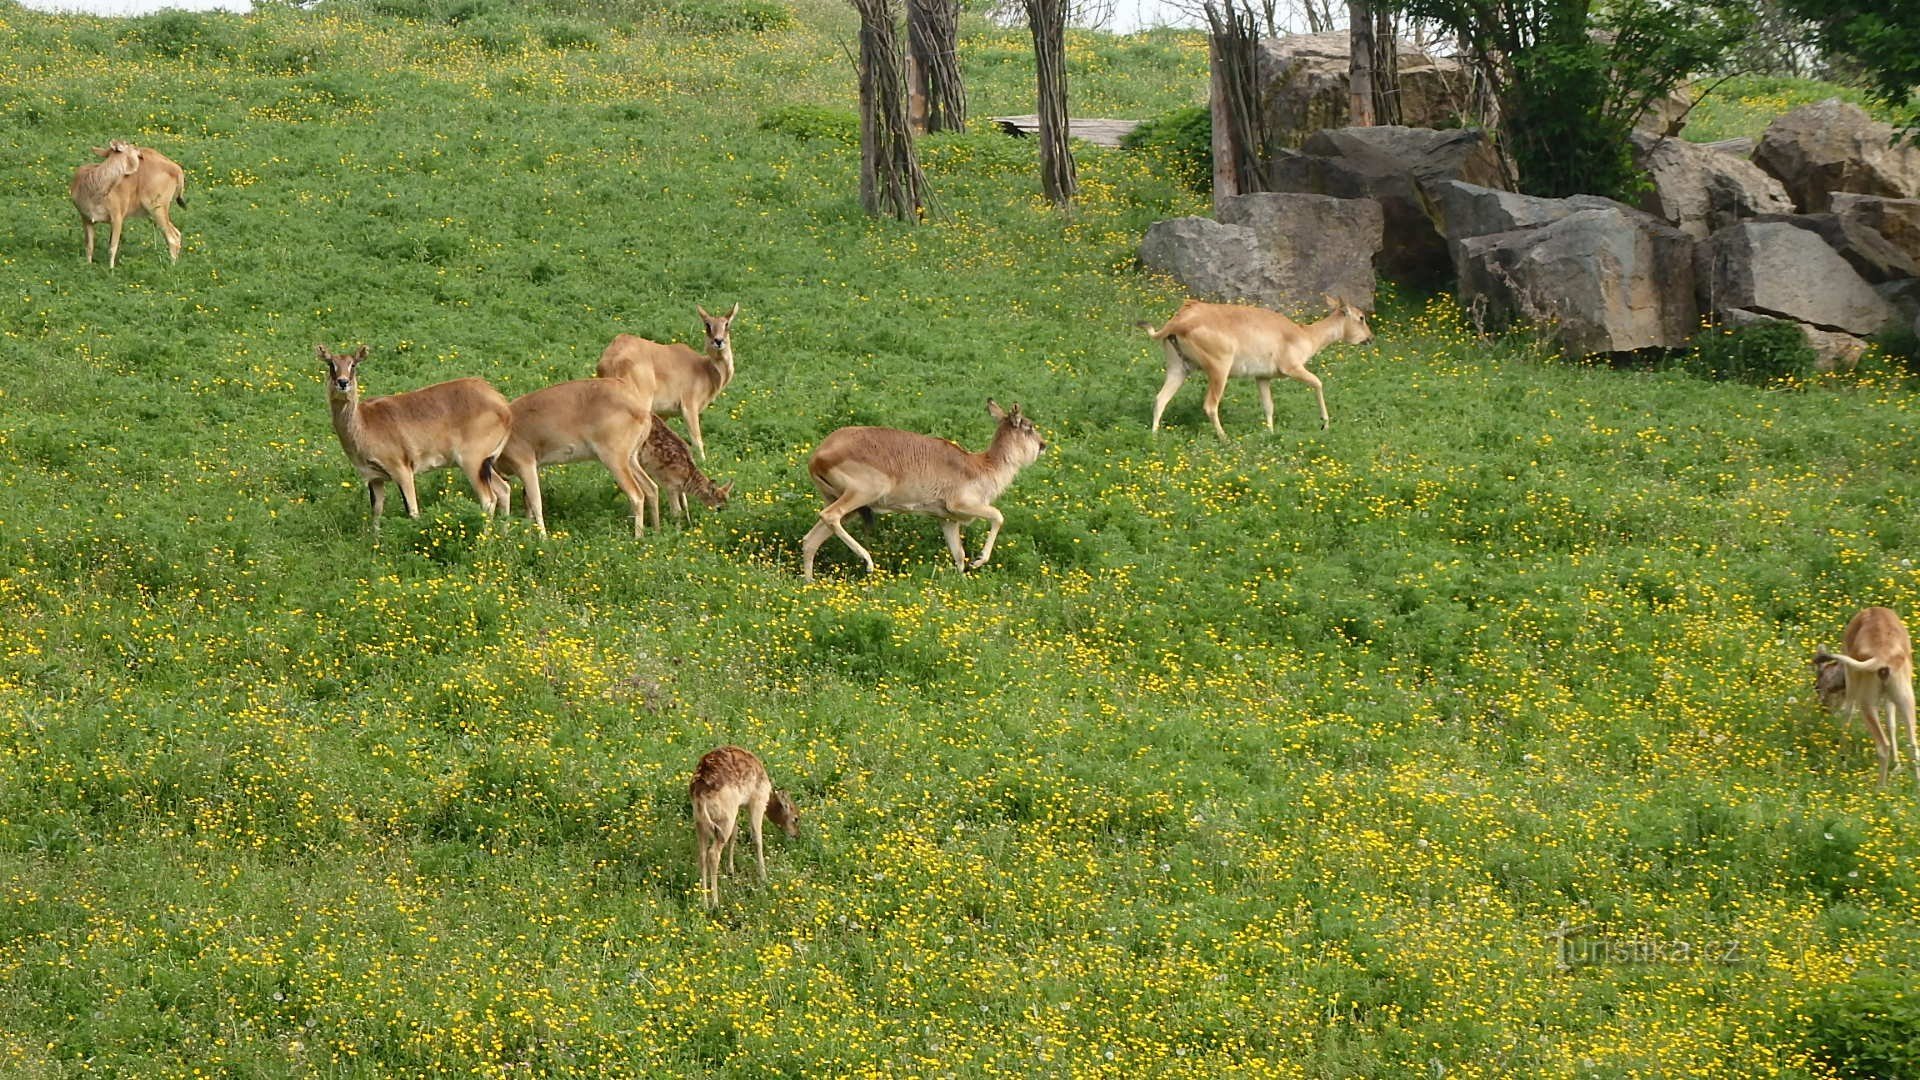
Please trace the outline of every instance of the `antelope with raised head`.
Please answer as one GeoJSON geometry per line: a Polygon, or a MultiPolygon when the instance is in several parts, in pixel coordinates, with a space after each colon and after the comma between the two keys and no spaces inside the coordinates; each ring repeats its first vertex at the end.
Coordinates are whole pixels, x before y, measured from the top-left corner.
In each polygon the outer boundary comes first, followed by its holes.
{"type": "Polygon", "coordinates": [[[1916,725],[1912,643],[1908,630],[1895,612],[1885,607],[1868,607],[1857,613],[1846,626],[1840,655],[1821,651],[1815,657],[1818,690],[1826,706],[1836,713],[1850,710],[1860,717],[1873,738],[1878,759],[1880,783],[1885,784],[1899,764],[1899,734],[1904,724],[1916,780],[1920,783],[1920,732],[1916,725]]]}
{"type": "Polygon", "coordinates": [[[83,223],[86,261],[93,262],[96,222],[110,222],[109,269],[116,267],[123,225],[127,218],[147,215],[152,217],[167,243],[171,260],[177,262],[181,247],[181,236],[170,220],[168,207],[175,203],[185,208],[185,176],[180,166],[157,151],[133,145],[123,140],[114,140],[105,147],[94,147],[93,152],[104,160],[77,169],[69,193],[83,223]]]}
{"type": "Polygon", "coordinates": [[[329,401],[334,429],[347,456],[367,485],[374,531],[377,536],[385,500],[385,483],[390,480],[399,487],[408,517],[420,516],[414,478],[419,474],[450,466],[462,469],[487,515],[507,512],[510,492],[496,470],[496,461],[508,443],[512,414],[507,400],[482,378],[462,378],[398,394],[361,400],[358,372],[369,351],[364,345],[349,355],[332,354],[321,344],[315,351],[328,367],[329,401]]]}
{"type": "Polygon", "coordinates": [[[658,487],[640,465],[642,450],[654,425],[653,415],[644,398],[628,384],[618,380],[584,379],[553,385],[512,401],[512,434],[499,462],[502,473],[520,478],[525,485],[528,515],[543,536],[546,532],[539,474],[540,466],[598,459],[611,473],[632,508],[635,538],[643,536],[646,504],[658,501],[658,487]]]}
{"type": "Polygon", "coordinates": [[[1021,470],[1034,462],[1047,445],[1018,403],[1006,412],[989,398],[987,410],[999,425],[987,450],[974,454],[948,440],[890,428],[846,426],[830,434],[813,453],[808,466],[813,482],[827,505],[820,511],[819,520],[803,540],[803,580],[811,581],[816,552],[830,535],[837,535],[873,572],[874,562],[869,552],[846,531],[842,520],[851,513],[916,513],[938,517],[957,570],[968,568],[961,532],[964,521],[981,518],[991,523],[983,547],[971,566],[977,569],[988,562],[1004,518],[992,504],[1021,470]]]}
{"type": "Polygon", "coordinates": [[[769,817],[791,838],[799,834],[799,815],[789,795],[773,788],[764,765],[756,755],[738,746],[727,745],[708,752],[699,761],[689,787],[696,833],[698,866],[704,903],[710,909],[718,906],[721,852],[726,852],[728,874],[734,873],[734,839],[741,807],[749,811],[749,828],[755,847],[759,882],[767,880],[763,841],[763,819],[769,817]]]}
{"type": "Polygon", "coordinates": [[[1219,404],[1230,378],[1251,378],[1256,382],[1268,430],[1273,430],[1272,380],[1284,376],[1306,384],[1315,391],[1324,431],[1330,424],[1321,380],[1307,369],[1307,362],[1332,343],[1363,344],[1372,339],[1365,312],[1330,295],[1323,295],[1330,314],[1305,327],[1275,312],[1251,306],[1188,300],[1161,329],[1143,321],[1137,325],[1163,344],[1167,375],[1154,403],[1151,430],[1157,433],[1164,408],[1195,368],[1208,378],[1203,407],[1221,441],[1227,438],[1218,416],[1219,404]]]}
{"type": "MultiPolygon", "coordinates": [[[[667,501],[684,525],[691,524],[689,495],[697,498],[712,511],[724,508],[733,489],[732,482],[717,487],[694,462],[685,442],[663,421],[656,417],[648,438],[640,453],[642,467],[667,494],[667,501]]],[[[656,529],[661,525],[660,501],[656,498],[653,502],[653,519],[656,529]]]]}
{"type": "Polygon", "coordinates": [[[683,417],[688,434],[702,462],[705,457],[699,414],[725,389],[735,373],[729,326],[740,310],[737,302],[726,316],[715,317],[696,304],[705,332],[704,353],[682,344],[661,344],[629,334],[618,334],[604,350],[596,369],[597,377],[629,381],[649,402],[655,414],[683,417]]]}

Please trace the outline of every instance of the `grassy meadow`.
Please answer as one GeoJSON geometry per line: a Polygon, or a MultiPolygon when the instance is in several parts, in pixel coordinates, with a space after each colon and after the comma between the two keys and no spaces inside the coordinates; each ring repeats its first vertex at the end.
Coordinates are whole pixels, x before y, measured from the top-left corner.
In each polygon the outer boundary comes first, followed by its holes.
{"type": "MultiPolygon", "coordinates": [[[[1145,428],[1162,361],[1131,323],[1169,314],[1181,295],[1131,262],[1145,226],[1202,205],[1136,155],[1084,150],[1080,208],[1060,216],[1038,200],[1030,145],[984,133],[922,144],[939,210],[919,228],[864,219],[841,112],[853,108],[850,11],[806,5],[791,22],[718,0],[639,8],[388,2],[120,21],[39,15],[0,1],[0,1021],[0,1077],[746,1076],[1635,1077],[1896,1075],[1920,941],[1920,802],[1911,777],[1877,790],[1870,744],[1813,704],[1807,658],[1868,602],[1920,614],[1914,385],[1872,359],[1859,376],[1761,388],[1555,362],[1528,338],[1480,339],[1447,298],[1384,295],[1372,345],[1322,354],[1333,428],[1322,433],[1305,387],[1276,387],[1276,431],[1264,432],[1251,386],[1230,389],[1217,444],[1189,385],[1156,439],[1145,428]],[[489,530],[457,474],[424,481],[418,522],[393,513],[372,543],[362,490],[331,432],[315,343],[370,345],[369,394],[481,374],[511,396],[588,373],[614,332],[690,341],[695,307],[736,303],[737,379],[704,418],[711,474],[738,484],[733,506],[637,542],[611,478],[590,463],[545,472],[550,539],[518,521],[489,530]],[[985,445],[987,397],[1024,404],[1052,445],[999,502],[1008,522],[987,569],[956,575],[931,520],[881,518],[871,579],[836,541],[803,587],[797,547],[817,508],[804,458],[837,425],[887,423],[985,445]],[[769,883],[731,876],[716,916],[700,909],[685,781],[700,753],[728,740],[754,748],[802,806],[802,837],[768,836],[769,883]],[[150,222],[130,223],[118,271],[84,263],[65,184],[89,147],[118,134],[161,149],[189,170],[184,257],[170,266],[150,222]]],[[[1199,99],[1205,43],[1169,32],[1129,40],[1077,33],[1068,48],[1075,113],[1140,117],[1199,99]]],[[[975,116],[1031,110],[1025,34],[971,26],[962,51],[975,116]]]]}

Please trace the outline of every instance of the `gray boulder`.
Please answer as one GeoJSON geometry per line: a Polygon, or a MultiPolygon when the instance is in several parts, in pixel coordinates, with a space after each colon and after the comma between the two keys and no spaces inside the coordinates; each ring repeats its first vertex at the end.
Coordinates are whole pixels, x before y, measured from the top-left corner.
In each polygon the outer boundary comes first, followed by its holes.
{"type": "Polygon", "coordinates": [[[1858,222],[1878,233],[1920,265],[1920,199],[1895,199],[1877,196],[1835,192],[1831,197],[1832,211],[1844,219],[1858,222]]]}
{"type": "Polygon", "coordinates": [[[1754,162],[1781,182],[1799,209],[1805,212],[1829,211],[1833,192],[1850,192],[1902,198],[1920,197],[1920,148],[1892,144],[1893,128],[1872,119],[1860,108],[1835,98],[1793,109],[1771,123],[1753,153],[1754,162]]]}
{"type": "Polygon", "coordinates": [[[1876,334],[1892,317],[1892,309],[1854,269],[1816,233],[1782,221],[1749,222],[1724,227],[1700,245],[1700,275],[1704,297],[1716,314],[1738,309],[1856,335],[1876,334]]]}
{"type": "Polygon", "coordinates": [[[1466,238],[1459,243],[1461,259],[1460,296],[1469,307],[1495,323],[1520,320],[1553,326],[1563,351],[1572,357],[1684,345],[1700,321],[1694,286],[1693,239],[1634,210],[1615,205],[1584,208],[1534,227],[1466,238]]]}
{"type": "Polygon", "coordinates": [[[1744,160],[1751,159],[1758,141],[1751,137],[1743,136],[1710,142],[1695,144],[1704,149],[1734,156],[1744,160]]]}
{"type": "Polygon", "coordinates": [[[1452,264],[1446,244],[1426,212],[1420,186],[1446,180],[1460,180],[1485,187],[1502,187],[1504,180],[1498,156],[1482,132],[1471,130],[1440,131],[1396,126],[1323,130],[1306,139],[1298,152],[1280,152],[1269,164],[1269,180],[1276,191],[1372,199],[1380,204],[1384,217],[1385,245],[1379,268],[1389,276],[1419,284],[1444,280],[1452,264]]]}
{"type": "Polygon", "coordinates": [[[1330,294],[1368,310],[1372,307],[1375,279],[1375,261],[1383,246],[1384,215],[1379,204],[1371,200],[1337,198],[1311,194],[1257,193],[1226,198],[1217,212],[1223,224],[1250,228],[1268,259],[1275,288],[1261,304],[1285,312],[1320,306],[1323,295],[1330,294]]]}
{"type": "MultiPolygon", "coordinates": [[[[1350,125],[1350,42],[1346,31],[1267,38],[1260,41],[1256,61],[1262,121],[1280,145],[1294,145],[1314,131],[1350,125]]],[[[1402,123],[1416,127],[1437,127],[1451,123],[1461,114],[1461,97],[1470,85],[1470,75],[1458,60],[1426,56],[1410,43],[1401,42],[1398,49],[1398,94],[1402,123]]]]}
{"type": "Polygon", "coordinates": [[[1818,235],[1869,283],[1878,284],[1920,276],[1920,264],[1856,215],[1845,216],[1834,213],[1816,214],[1779,214],[1754,217],[1754,221],[1786,223],[1818,235]]]}
{"type": "Polygon", "coordinates": [[[1641,200],[1641,207],[1699,240],[1739,219],[1769,213],[1792,213],[1793,205],[1781,183],[1750,162],[1678,139],[1636,132],[1631,137],[1636,164],[1648,173],[1653,185],[1641,200]]]}
{"type": "Polygon", "coordinates": [[[1288,313],[1320,307],[1325,293],[1368,309],[1373,304],[1374,261],[1382,246],[1382,213],[1372,201],[1297,194],[1262,193],[1228,198],[1221,205],[1222,221],[1191,217],[1158,222],[1149,229],[1141,245],[1140,258],[1147,267],[1171,275],[1196,296],[1214,301],[1251,303],[1288,313]]]}

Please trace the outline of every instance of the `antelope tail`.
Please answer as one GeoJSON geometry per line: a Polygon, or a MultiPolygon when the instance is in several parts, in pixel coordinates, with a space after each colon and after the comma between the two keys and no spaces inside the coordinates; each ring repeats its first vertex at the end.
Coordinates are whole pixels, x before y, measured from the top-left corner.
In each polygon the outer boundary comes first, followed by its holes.
{"type": "Polygon", "coordinates": [[[1884,676],[1887,669],[1876,657],[1863,660],[1855,659],[1844,654],[1830,654],[1823,651],[1815,659],[1820,662],[1836,661],[1844,665],[1850,673],[1861,674],[1871,674],[1884,676]]]}
{"type": "Polygon", "coordinates": [[[188,204],[184,194],[185,188],[185,176],[183,174],[178,188],[174,197],[174,202],[181,207],[186,208],[188,204]]]}

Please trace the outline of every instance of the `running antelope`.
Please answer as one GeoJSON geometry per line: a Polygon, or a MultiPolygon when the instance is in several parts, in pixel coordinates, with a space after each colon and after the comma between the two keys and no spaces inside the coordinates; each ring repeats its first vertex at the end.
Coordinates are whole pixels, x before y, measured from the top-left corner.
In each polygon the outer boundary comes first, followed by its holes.
{"type": "Polygon", "coordinates": [[[714,317],[696,304],[696,309],[705,327],[706,350],[704,354],[682,344],[661,344],[629,334],[618,334],[603,352],[595,372],[600,378],[625,379],[650,401],[654,413],[684,418],[688,434],[702,462],[705,457],[699,414],[724,390],[734,375],[734,360],[730,339],[730,322],[739,314],[738,302],[726,316],[714,317]]]}
{"type": "Polygon", "coordinates": [[[873,572],[873,557],[844,529],[843,518],[858,510],[870,519],[873,513],[905,512],[938,516],[957,570],[968,569],[961,531],[964,520],[985,518],[991,526],[973,569],[987,564],[1004,519],[992,504],[1023,468],[1033,463],[1047,445],[1018,403],[1005,412],[990,398],[986,407],[999,426],[986,451],[972,454],[951,441],[890,428],[845,426],[824,439],[808,463],[813,482],[827,504],[803,541],[803,580],[811,581],[815,555],[829,535],[837,535],[873,572]]]}
{"type": "Polygon", "coordinates": [[[624,381],[585,379],[561,383],[523,396],[511,402],[512,432],[499,464],[504,474],[519,477],[525,485],[528,513],[541,535],[546,535],[539,466],[597,459],[609,470],[632,508],[635,538],[643,536],[647,501],[658,502],[658,487],[640,466],[640,457],[654,421],[645,399],[624,381]]]}
{"type": "MultiPolygon", "coordinates": [[[[641,467],[667,492],[667,501],[685,526],[691,522],[688,494],[692,494],[712,511],[725,507],[733,487],[732,482],[716,487],[693,460],[684,441],[663,421],[656,417],[647,440],[640,452],[641,467]]],[[[661,526],[660,500],[656,497],[653,501],[653,521],[656,528],[661,526]]]]}
{"type": "Polygon", "coordinates": [[[1835,713],[1850,709],[1859,716],[1872,735],[1879,761],[1879,782],[1886,783],[1899,764],[1898,736],[1904,722],[1916,780],[1920,783],[1920,730],[1916,730],[1912,645],[1909,633],[1896,612],[1884,607],[1867,607],[1856,614],[1845,627],[1842,654],[1834,655],[1823,650],[1815,656],[1818,689],[1825,704],[1835,713]]]}
{"type": "Polygon", "coordinates": [[[454,465],[462,469],[487,515],[508,510],[509,490],[496,471],[496,460],[508,443],[512,412],[505,398],[482,378],[463,378],[389,396],[361,400],[358,372],[369,351],[364,345],[351,354],[337,355],[318,345],[315,353],[328,365],[328,387],[333,426],[346,454],[367,485],[374,532],[378,534],[388,479],[398,485],[408,517],[419,517],[415,475],[454,465]]]}
{"type": "Polygon", "coordinates": [[[1304,327],[1275,312],[1252,306],[1210,303],[1189,299],[1158,331],[1146,322],[1136,324],[1164,345],[1166,377],[1154,403],[1151,429],[1157,433],[1164,408],[1195,368],[1204,373],[1208,381],[1203,407],[1221,441],[1227,439],[1217,411],[1230,377],[1253,378],[1258,388],[1267,428],[1273,430],[1272,380],[1283,375],[1306,384],[1315,391],[1324,429],[1330,425],[1321,380],[1305,366],[1323,348],[1335,342],[1359,345],[1372,339],[1365,312],[1329,295],[1324,295],[1330,314],[1304,327]]]}
{"type": "Polygon", "coordinates": [[[187,205],[184,195],[185,177],[181,167],[157,151],[132,145],[123,140],[113,140],[106,148],[94,147],[93,152],[104,160],[77,169],[69,192],[83,224],[86,261],[93,262],[96,222],[110,222],[109,269],[116,267],[123,224],[128,217],[151,216],[166,240],[171,260],[177,262],[181,247],[181,235],[169,220],[169,204],[187,205]]]}
{"type": "Polygon", "coordinates": [[[719,906],[719,867],[722,850],[726,852],[728,874],[734,873],[734,839],[740,808],[747,808],[760,882],[767,880],[762,830],[764,817],[770,817],[790,838],[798,835],[799,815],[787,793],[773,789],[764,765],[753,753],[731,744],[710,751],[700,759],[689,787],[696,831],[698,868],[704,902],[709,909],[719,906]]]}

